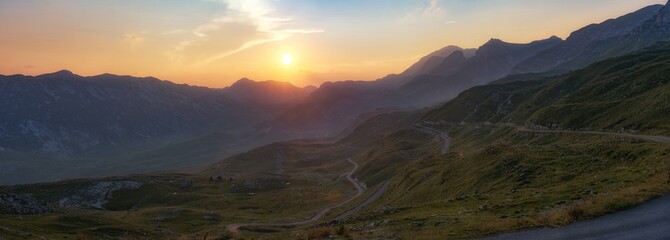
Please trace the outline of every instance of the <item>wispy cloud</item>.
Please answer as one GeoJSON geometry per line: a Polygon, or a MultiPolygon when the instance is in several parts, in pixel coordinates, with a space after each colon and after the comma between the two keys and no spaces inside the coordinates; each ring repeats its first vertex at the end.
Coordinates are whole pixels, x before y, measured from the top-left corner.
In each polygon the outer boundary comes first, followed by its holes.
{"type": "Polygon", "coordinates": [[[437,19],[444,19],[447,14],[446,10],[441,6],[439,0],[429,0],[424,7],[417,8],[405,14],[405,16],[401,19],[404,21],[412,21],[430,19],[434,20],[437,19]]]}
{"type": "Polygon", "coordinates": [[[307,34],[323,32],[323,29],[313,28],[305,28],[295,27],[296,24],[293,18],[289,16],[277,16],[276,11],[269,6],[267,1],[261,0],[217,0],[226,5],[227,10],[226,13],[194,28],[192,31],[192,38],[181,42],[175,47],[175,52],[182,55],[187,54],[190,49],[200,46],[209,45],[208,54],[199,56],[195,63],[198,66],[207,65],[213,62],[257,46],[268,43],[287,39],[299,34],[307,34]],[[216,41],[225,41],[236,42],[233,44],[217,44],[216,41]]]}
{"type": "Polygon", "coordinates": [[[123,35],[122,41],[127,44],[131,47],[135,47],[145,42],[146,38],[145,39],[146,32],[142,32],[140,33],[127,33],[123,35]]]}
{"type": "Polygon", "coordinates": [[[180,29],[175,29],[171,30],[164,31],[160,34],[166,35],[170,35],[181,34],[189,33],[189,31],[188,30],[180,29]]]}

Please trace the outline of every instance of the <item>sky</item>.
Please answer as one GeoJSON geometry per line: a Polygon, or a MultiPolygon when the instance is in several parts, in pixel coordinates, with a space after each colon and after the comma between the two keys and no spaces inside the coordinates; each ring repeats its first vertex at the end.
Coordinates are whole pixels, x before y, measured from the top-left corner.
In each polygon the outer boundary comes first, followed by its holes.
{"type": "Polygon", "coordinates": [[[448,45],[472,48],[480,46],[492,38],[521,43],[556,36],[566,38],[571,32],[589,24],[620,16],[652,4],[665,4],[665,0],[363,0],[1,0],[0,9],[0,75],[16,74],[35,75],[66,69],[85,76],[107,73],[138,76],[151,76],[179,83],[212,87],[225,87],[244,77],[256,80],[288,81],[298,86],[318,85],[326,81],[351,80],[373,80],[389,74],[401,72],[421,57],[448,45]],[[292,59],[288,65],[284,60],[288,54],[292,59]]]}

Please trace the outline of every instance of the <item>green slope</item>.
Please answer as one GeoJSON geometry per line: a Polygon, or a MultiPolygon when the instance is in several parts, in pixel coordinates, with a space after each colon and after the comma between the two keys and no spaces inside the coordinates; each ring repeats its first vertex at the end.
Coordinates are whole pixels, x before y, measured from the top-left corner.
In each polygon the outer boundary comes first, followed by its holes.
{"type": "Polygon", "coordinates": [[[450,122],[509,122],[519,124],[529,123],[556,128],[573,129],[618,130],[622,129],[636,130],[652,134],[670,134],[670,63],[670,44],[664,44],[653,49],[597,63],[584,69],[560,76],[548,78],[540,76],[534,80],[476,87],[462,93],[459,97],[427,115],[424,119],[434,121],[444,120],[450,122]]]}

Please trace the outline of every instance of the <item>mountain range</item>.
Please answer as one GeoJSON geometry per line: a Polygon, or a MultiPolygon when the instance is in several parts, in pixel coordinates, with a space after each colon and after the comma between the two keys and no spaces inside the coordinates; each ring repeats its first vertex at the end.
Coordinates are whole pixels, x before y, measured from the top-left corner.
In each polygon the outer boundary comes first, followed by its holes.
{"type": "MultiPolygon", "coordinates": [[[[501,81],[514,82],[518,79],[533,80],[538,76],[545,79],[579,69],[599,61],[645,49],[661,41],[670,40],[670,6],[653,5],[624,16],[588,26],[574,32],[565,40],[555,37],[523,44],[509,43],[494,38],[477,49],[465,49],[455,46],[449,46],[427,55],[403,72],[373,81],[350,81],[328,82],[318,87],[299,88],[287,83],[273,81],[257,82],[243,78],[224,90],[177,84],[153,78],[140,78],[107,74],[85,77],[66,71],[36,76],[0,76],[0,154],[3,158],[3,168],[21,173],[7,183],[41,181],[54,170],[38,174],[40,178],[30,176],[34,165],[57,160],[68,166],[79,166],[84,162],[89,164],[79,172],[84,176],[102,174],[100,169],[115,168],[114,174],[134,172],[138,169],[150,171],[214,162],[235,153],[275,141],[295,138],[332,137],[352,128],[373,112],[431,107],[468,93],[463,91],[472,87],[501,81]],[[177,157],[154,152],[167,149],[190,149],[177,157]],[[160,164],[162,158],[170,159],[160,164]]],[[[544,115],[568,110],[534,103],[536,107],[546,107],[538,112],[490,118],[496,120],[542,119],[544,115]]],[[[602,123],[599,127],[642,128],[621,123],[602,123]]],[[[517,106],[502,106],[495,102],[502,112],[518,112],[517,106]]],[[[573,124],[577,119],[565,121],[565,126],[582,127],[573,124]]],[[[482,104],[488,101],[486,96],[480,96],[482,104]]],[[[503,95],[495,101],[506,100],[503,95]]],[[[578,89],[563,89],[570,92],[578,89]]]]}

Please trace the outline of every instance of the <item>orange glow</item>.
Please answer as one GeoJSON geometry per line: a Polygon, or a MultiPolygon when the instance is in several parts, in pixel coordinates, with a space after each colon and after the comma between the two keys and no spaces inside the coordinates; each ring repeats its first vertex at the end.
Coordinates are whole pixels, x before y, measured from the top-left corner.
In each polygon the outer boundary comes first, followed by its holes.
{"type": "MultiPolygon", "coordinates": [[[[420,11],[416,8],[426,7],[429,0],[398,2],[398,8],[382,12],[364,10],[360,16],[329,15],[331,9],[317,9],[320,13],[312,13],[313,10],[290,11],[294,6],[279,6],[291,1],[252,0],[238,1],[215,0],[201,1],[176,1],[159,6],[149,5],[141,1],[92,1],[88,0],[54,1],[23,0],[19,1],[0,1],[0,73],[36,75],[66,69],[85,76],[107,73],[140,76],[151,76],[180,83],[213,87],[224,87],[243,77],[258,80],[272,80],[287,81],[299,86],[319,84],[326,81],[351,80],[373,80],[392,73],[399,73],[423,56],[445,46],[477,47],[494,37],[511,42],[528,42],[556,35],[564,39],[573,31],[586,25],[622,15],[654,3],[665,3],[665,0],[608,0],[607,4],[588,8],[556,8],[565,5],[560,1],[530,1],[526,4],[509,4],[490,6],[472,1],[475,6],[466,14],[457,15],[463,10],[450,5],[453,1],[439,1],[442,5],[420,11]]],[[[319,1],[306,1],[301,5],[308,4],[324,4],[319,1]]],[[[361,1],[356,4],[378,4],[372,2],[361,1]]]]}

